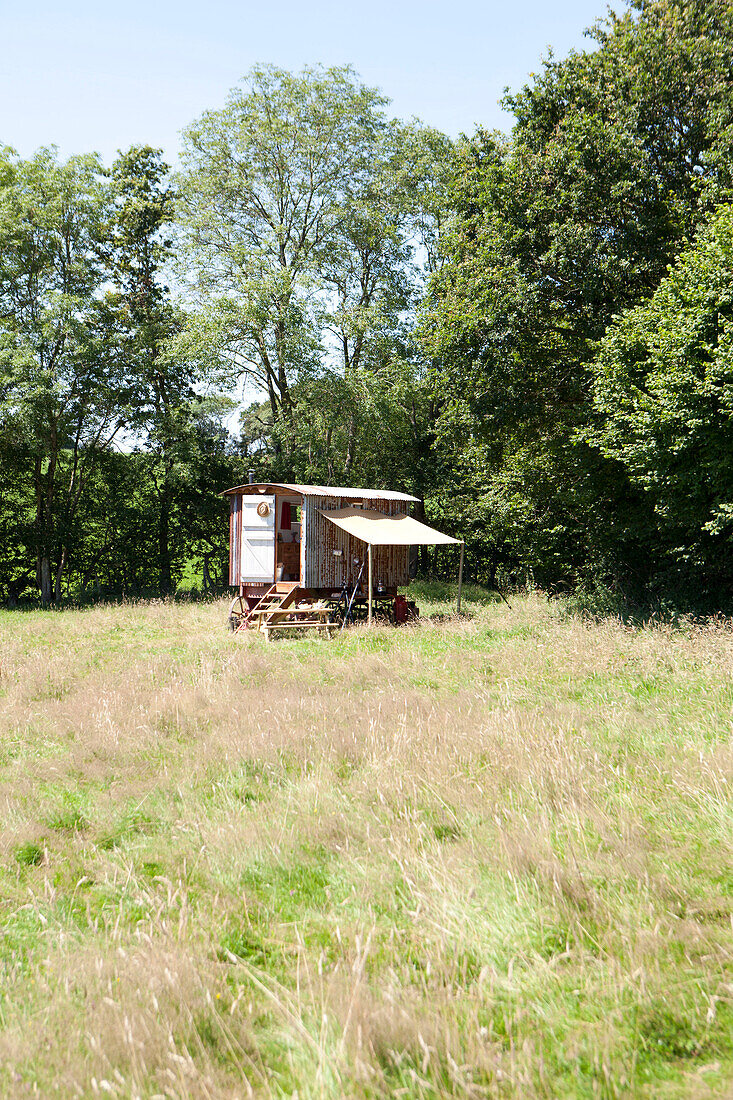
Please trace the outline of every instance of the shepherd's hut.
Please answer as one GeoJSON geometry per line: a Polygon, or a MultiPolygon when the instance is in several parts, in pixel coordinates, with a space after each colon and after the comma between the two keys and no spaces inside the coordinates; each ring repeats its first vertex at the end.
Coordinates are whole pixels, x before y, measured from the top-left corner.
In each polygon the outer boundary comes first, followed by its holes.
{"type": "Polygon", "coordinates": [[[460,544],[459,605],[464,543],[408,516],[408,508],[418,498],[396,491],[280,483],[248,483],[225,490],[230,502],[230,584],[237,588],[229,619],[234,629],[257,624],[267,636],[270,629],[297,626],[320,626],[328,632],[335,622],[353,620],[362,609],[368,622],[372,620],[375,606],[394,621],[404,621],[409,605],[398,589],[409,584],[409,550],[411,545],[460,544]]]}

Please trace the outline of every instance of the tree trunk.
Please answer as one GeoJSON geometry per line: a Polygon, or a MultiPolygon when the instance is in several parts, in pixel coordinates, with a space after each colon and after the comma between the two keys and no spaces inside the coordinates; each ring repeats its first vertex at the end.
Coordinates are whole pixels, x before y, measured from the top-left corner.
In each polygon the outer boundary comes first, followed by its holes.
{"type": "Polygon", "coordinates": [[[34,485],[36,501],[35,527],[37,540],[36,565],[36,582],[41,594],[42,605],[47,606],[53,601],[52,573],[49,548],[50,532],[52,469],[52,460],[44,483],[42,457],[36,456],[34,464],[34,485]]]}
{"type": "Polygon", "coordinates": [[[209,589],[214,594],[216,586],[211,577],[210,560],[215,553],[215,551],[209,551],[203,553],[203,567],[202,588],[204,593],[208,593],[209,589]]]}
{"type": "Polygon", "coordinates": [[[356,439],[356,432],[355,415],[350,416],[347,440],[347,447],[344,468],[345,477],[347,482],[352,469],[355,457],[356,439]]]}
{"type": "Polygon", "coordinates": [[[292,403],[290,395],[287,367],[286,345],[287,330],[281,319],[275,323],[274,331],[277,366],[276,381],[278,393],[279,412],[289,421],[292,414],[292,403]]]}
{"type": "Polygon", "coordinates": [[[171,594],[172,587],[170,548],[169,542],[170,536],[170,498],[167,485],[163,486],[160,499],[158,539],[159,573],[159,584],[161,596],[165,597],[171,594]]]}
{"type": "Polygon", "coordinates": [[[44,548],[39,552],[38,565],[38,583],[41,593],[41,600],[43,605],[47,606],[51,604],[53,597],[53,592],[51,560],[44,548]]]}
{"type": "Polygon", "coordinates": [[[61,590],[63,573],[68,557],[68,552],[66,547],[62,547],[58,567],[56,573],[54,592],[54,600],[56,604],[59,604],[61,600],[61,590]]]}
{"type": "Polygon", "coordinates": [[[332,428],[329,424],[326,435],[325,442],[325,456],[327,468],[327,475],[328,479],[327,483],[330,484],[333,477],[331,449],[332,435],[332,428]]]}

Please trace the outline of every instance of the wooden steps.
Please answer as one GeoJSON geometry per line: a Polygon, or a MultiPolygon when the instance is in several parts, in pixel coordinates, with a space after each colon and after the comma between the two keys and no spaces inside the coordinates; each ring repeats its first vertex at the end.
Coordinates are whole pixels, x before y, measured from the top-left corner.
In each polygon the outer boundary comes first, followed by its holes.
{"type": "Polygon", "coordinates": [[[252,608],[245,615],[238,629],[243,630],[250,628],[254,622],[258,622],[262,614],[268,614],[282,608],[295,599],[300,585],[296,582],[289,582],[277,581],[272,584],[252,608]]]}
{"type": "Polygon", "coordinates": [[[329,637],[337,624],[332,623],[330,607],[322,602],[314,602],[300,586],[298,582],[275,582],[263,595],[260,599],[248,612],[239,629],[255,628],[264,634],[266,640],[270,640],[270,635],[273,631],[313,629],[324,632],[329,637]]]}

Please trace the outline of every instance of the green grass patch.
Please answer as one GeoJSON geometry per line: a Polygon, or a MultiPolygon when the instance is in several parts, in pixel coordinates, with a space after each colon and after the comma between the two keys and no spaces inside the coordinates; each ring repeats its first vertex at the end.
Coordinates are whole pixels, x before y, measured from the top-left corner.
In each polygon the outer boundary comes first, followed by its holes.
{"type": "Polygon", "coordinates": [[[260,637],[227,633],[225,603],[144,603],[55,614],[0,612],[4,677],[0,731],[0,787],[6,857],[0,873],[0,1092],[45,1095],[185,1095],[236,1096],[248,1080],[256,1097],[430,1097],[728,1097],[733,1089],[731,808],[729,792],[732,634],[726,623],[631,629],[615,619],[578,617],[557,601],[464,589],[465,617],[454,615],[455,586],[418,584],[409,590],[428,617],[413,627],[348,630],[336,639],[290,639],[266,646],[260,637]]]}

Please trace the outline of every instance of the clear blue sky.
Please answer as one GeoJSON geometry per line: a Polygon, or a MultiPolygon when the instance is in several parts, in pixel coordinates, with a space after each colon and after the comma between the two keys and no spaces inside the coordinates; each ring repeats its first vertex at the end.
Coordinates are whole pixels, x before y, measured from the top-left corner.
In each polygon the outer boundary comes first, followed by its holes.
{"type": "Polygon", "coordinates": [[[222,105],[228,91],[255,62],[269,62],[292,69],[319,62],[333,64],[352,63],[367,83],[379,86],[393,101],[392,111],[403,118],[414,115],[452,135],[471,131],[476,123],[507,130],[511,121],[497,105],[504,86],[520,87],[550,45],[558,56],[584,44],[583,30],[606,10],[605,0],[522,0],[519,4],[500,0],[369,0],[358,3],[329,0],[258,2],[247,0],[123,0],[114,4],[98,0],[0,0],[2,59],[0,66],[0,143],[13,145],[25,156],[43,144],[58,144],[62,155],[97,150],[109,161],[118,149],[143,141],[163,148],[170,159],[177,155],[179,130],[206,109],[222,105]]]}

